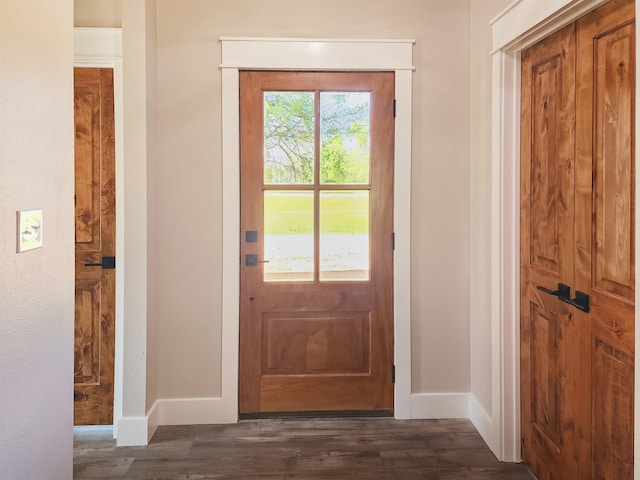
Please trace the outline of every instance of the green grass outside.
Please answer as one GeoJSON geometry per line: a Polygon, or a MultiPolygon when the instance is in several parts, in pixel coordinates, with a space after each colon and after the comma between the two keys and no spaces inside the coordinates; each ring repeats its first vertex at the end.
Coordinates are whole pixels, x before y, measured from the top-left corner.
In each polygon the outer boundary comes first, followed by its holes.
{"type": "MultiPolygon", "coordinates": [[[[265,234],[313,234],[313,192],[282,192],[268,191],[265,196],[264,208],[265,214],[265,234]]],[[[321,196],[320,205],[320,215],[321,233],[336,233],[347,234],[368,233],[369,228],[368,221],[369,200],[368,192],[354,192],[342,193],[333,192],[321,196]]]]}

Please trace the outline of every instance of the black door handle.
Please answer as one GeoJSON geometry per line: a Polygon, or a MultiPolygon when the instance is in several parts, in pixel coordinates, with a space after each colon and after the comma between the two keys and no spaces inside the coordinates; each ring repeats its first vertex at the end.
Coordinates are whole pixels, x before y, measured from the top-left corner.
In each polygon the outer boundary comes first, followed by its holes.
{"type": "Polygon", "coordinates": [[[553,291],[549,289],[542,286],[537,286],[536,288],[547,294],[559,297],[562,301],[563,298],[570,299],[570,287],[567,285],[558,282],[557,290],[553,291]]]}
{"type": "Polygon", "coordinates": [[[590,300],[588,295],[580,291],[576,291],[575,298],[571,299],[568,297],[561,297],[559,301],[569,304],[586,313],[590,312],[590,300]]]}
{"type": "Polygon", "coordinates": [[[103,269],[115,269],[115,256],[106,256],[101,258],[101,263],[85,263],[84,266],[89,267],[100,267],[103,269]]]}
{"type": "Polygon", "coordinates": [[[256,266],[260,263],[269,263],[269,260],[258,260],[258,256],[255,254],[246,254],[245,259],[245,266],[256,266]]]}

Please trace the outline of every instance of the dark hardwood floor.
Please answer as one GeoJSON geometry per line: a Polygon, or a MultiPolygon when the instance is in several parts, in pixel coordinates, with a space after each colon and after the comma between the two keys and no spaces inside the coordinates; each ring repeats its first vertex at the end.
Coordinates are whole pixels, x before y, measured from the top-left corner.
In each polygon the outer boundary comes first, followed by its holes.
{"type": "Polygon", "coordinates": [[[339,419],[286,419],[244,420],[232,425],[163,426],[158,428],[148,447],[116,447],[111,428],[75,428],[74,433],[74,478],[153,479],[224,479],[235,480],[266,479],[352,479],[406,480],[419,479],[533,480],[525,465],[499,463],[468,420],[396,420],[389,418],[344,418],[339,419]]]}

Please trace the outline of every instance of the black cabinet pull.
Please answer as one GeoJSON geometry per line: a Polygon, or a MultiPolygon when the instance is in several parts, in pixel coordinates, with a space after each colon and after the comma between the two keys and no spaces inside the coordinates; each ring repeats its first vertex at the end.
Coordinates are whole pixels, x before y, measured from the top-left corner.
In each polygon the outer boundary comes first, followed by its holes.
{"type": "Polygon", "coordinates": [[[550,295],[559,297],[562,301],[563,298],[570,299],[570,286],[560,283],[558,283],[557,290],[553,291],[549,289],[542,286],[537,286],[536,288],[541,291],[550,295]]]}
{"type": "Polygon", "coordinates": [[[573,306],[578,309],[586,313],[590,312],[590,300],[588,295],[580,291],[576,291],[575,298],[571,299],[568,297],[560,297],[560,300],[563,302],[573,306]]]}

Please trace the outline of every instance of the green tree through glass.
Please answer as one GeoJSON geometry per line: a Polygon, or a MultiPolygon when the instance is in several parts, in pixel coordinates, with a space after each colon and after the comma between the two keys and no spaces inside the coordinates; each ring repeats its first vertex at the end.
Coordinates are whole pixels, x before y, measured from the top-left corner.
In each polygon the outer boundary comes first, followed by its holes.
{"type": "Polygon", "coordinates": [[[265,92],[264,97],[264,144],[265,148],[264,171],[265,184],[308,184],[313,183],[314,135],[314,92],[265,92]]]}
{"type": "MultiPolygon", "coordinates": [[[[264,92],[264,143],[265,147],[264,178],[266,184],[313,184],[314,146],[314,92],[264,92]]],[[[369,142],[370,92],[322,92],[320,96],[320,139],[321,143],[320,176],[321,184],[361,184],[368,183],[369,167],[369,142]]]]}
{"type": "Polygon", "coordinates": [[[323,92],[320,97],[320,116],[321,144],[320,175],[322,184],[361,184],[368,183],[369,169],[369,138],[370,96],[369,92],[351,92],[345,93],[323,92]]]}

